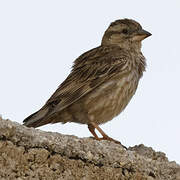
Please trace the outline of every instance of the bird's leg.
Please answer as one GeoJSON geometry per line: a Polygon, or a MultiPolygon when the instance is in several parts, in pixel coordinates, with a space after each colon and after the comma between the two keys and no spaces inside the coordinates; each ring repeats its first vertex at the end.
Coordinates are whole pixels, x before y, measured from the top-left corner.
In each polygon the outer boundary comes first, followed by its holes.
{"type": "Polygon", "coordinates": [[[121,144],[126,150],[127,148],[126,147],[122,145],[119,141],[115,140],[114,139],[109,137],[96,123],[92,122],[88,124],[88,128],[89,130],[95,138],[97,140],[107,140],[112,141],[118,144],[121,144]],[[99,138],[96,133],[95,130],[96,128],[102,136],[102,138],[99,138]]]}
{"type": "Polygon", "coordinates": [[[99,138],[96,133],[95,131],[95,127],[91,124],[88,124],[88,128],[89,130],[95,138],[97,140],[99,140],[99,138]]]}

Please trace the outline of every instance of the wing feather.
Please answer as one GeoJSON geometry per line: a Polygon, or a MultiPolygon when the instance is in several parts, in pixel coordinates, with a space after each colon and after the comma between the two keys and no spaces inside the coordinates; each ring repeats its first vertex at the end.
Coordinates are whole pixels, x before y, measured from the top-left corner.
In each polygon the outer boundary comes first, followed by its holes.
{"type": "Polygon", "coordinates": [[[123,52],[119,47],[103,47],[99,47],[91,50],[85,53],[75,60],[72,70],[70,74],[66,79],[58,88],[55,92],[46,103],[44,107],[49,107],[49,111],[48,116],[53,114],[61,111],[75,102],[109,79],[114,76],[118,73],[122,73],[126,63],[127,57],[127,53],[123,52]]]}

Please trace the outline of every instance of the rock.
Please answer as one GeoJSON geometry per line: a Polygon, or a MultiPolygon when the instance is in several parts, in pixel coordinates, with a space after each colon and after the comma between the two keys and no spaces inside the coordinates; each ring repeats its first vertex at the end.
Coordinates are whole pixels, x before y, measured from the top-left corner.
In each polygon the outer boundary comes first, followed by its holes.
{"type": "Polygon", "coordinates": [[[74,136],[64,135],[52,132],[46,132],[32,128],[28,128],[15,122],[8,120],[4,120],[0,117],[0,180],[15,180],[13,179],[21,180],[27,179],[28,180],[52,180],[56,179],[59,180],[64,179],[71,180],[110,180],[108,179],[117,180],[115,179],[125,180],[180,180],[180,166],[174,162],[169,162],[165,154],[161,152],[156,152],[151,148],[140,145],[133,147],[131,147],[126,150],[120,145],[107,141],[99,141],[89,138],[79,138],[74,136]]]}

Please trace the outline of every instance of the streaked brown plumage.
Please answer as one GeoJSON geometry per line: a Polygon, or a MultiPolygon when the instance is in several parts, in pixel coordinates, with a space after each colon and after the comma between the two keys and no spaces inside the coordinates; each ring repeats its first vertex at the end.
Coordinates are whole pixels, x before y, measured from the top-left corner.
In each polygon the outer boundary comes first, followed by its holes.
{"type": "Polygon", "coordinates": [[[87,124],[90,131],[97,140],[104,139],[116,141],[106,135],[98,125],[106,122],[112,119],[120,113],[122,112],[136,91],[139,80],[145,70],[145,59],[141,52],[141,41],[152,34],[142,29],[141,25],[134,20],[126,19],[118,20],[112,23],[105,32],[100,46],[89,51],[83,54],[78,58],[75,61],[71,72],[64,82],[60,86],[41,109],[28,117],[23,121],[25,126],[32,127],[38,127],[50,123],[55,123],[62,122],[60,123],[73,122],[87,124]],[[102,134],[103,138],[98,137],[95,132],[95,128],[102,134]]]}

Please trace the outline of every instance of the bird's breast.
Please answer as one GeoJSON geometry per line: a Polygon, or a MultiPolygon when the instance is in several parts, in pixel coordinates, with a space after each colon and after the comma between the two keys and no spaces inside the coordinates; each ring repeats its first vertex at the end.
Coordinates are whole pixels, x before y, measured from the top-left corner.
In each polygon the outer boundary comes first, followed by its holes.
{"type": "Polygon", "coordinates": [[[132,71],[132,72],[118,78],[112,79],[108,81],[100,86],[95,90],[88,94],[87,99],[86,97],[84,106],[85,107],[87,112],[88,112],[88,116],[90,120],[100,124],[104,123],[110,120],[114,117],[121,113],[128,103],[136,91],[139,79],[138,73],[136,71],[132,71]]]}

